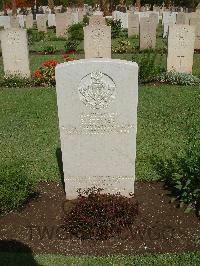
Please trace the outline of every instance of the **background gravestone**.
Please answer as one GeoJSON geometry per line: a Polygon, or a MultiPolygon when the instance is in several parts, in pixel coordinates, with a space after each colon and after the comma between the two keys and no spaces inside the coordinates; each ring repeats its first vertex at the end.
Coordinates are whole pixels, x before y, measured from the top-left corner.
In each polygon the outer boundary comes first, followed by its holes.
{"type": "Polygon", "coordinates": [[[8,29],[1,32],[1,42],[3,61],[5,75],[19,75],[23,77],[30,77],[29,61],[28,54],[28,48],[26,30],[20,29],[8,29]]]}
{"type": "Polygon", "coordinates": [[[139,15],[136,14],[136,15],[133,13],[129,13],[128,16],[128,37],[137,36],[139,35],[139,15]]]}
{"type": "Polygon", "coordinates": [[[56,16],[56,36],[59,37],[63,37],[68,35],[67,32],[68,27],[71,25],[72,21],[71,14],[67,13],[57,13],[56,16]]]}
{"type": "Polygon", "coordinates": [[[135,166],[136,148],[137,114],[138,88],[138,67],[136,63],[118,60],[92,59],[61,64],[56,67],[56,81],[57,99],[63,166],[67,199],[72,199],[77,197],[77,189],[84,189],[92,187],[103,188],[105,193],[114,193],[119,192],[123,195],[129,196],[129,193],[134,193],[135,166]]]}
{"type": "Polygon", "coordinates": [[[26,20],[25,21],[27,30],[28,29],[34,28],[33,27],[33,16],[34,15],[30,14],[26,16],[26,20]]]}
{"type": "Polygon", "coordinates": [[[184,73],[192,73],[193,60],[194,48],[195,34],[195,30],[193,26],[185,25],[174,25],[170,27],[169,28],[168,47],[167,68],[168,71],[174,71],[184,73]]]}
{"type": "Polygon", "coordinates": [[[86,59],[91,58],[111,58],[111,27],[109,26],[89,26],[91,25],[84,27],[84,47],[85,57],[86,59]]]}
{"type": "Polygon", "coordinates": [[[200,49],[200,18],[191,18],[190,21],[190,25],[193,26],[194,26],[195,30],[195,40],[194,49],[200,49]]]}
{"type": "Polygon", "coordinates": [[[89,18],[89,25],[92,26],[105,26],[106,24],[105,17],[104,17],[101,15],[94,15],[90,17],[89,18]]]}
{"type": "Polygon", "coordinates": [[[47,32],[47,15],[40,14],[42,15],[38,15],[36,20],[37,22],[37,26],[38,32],[47,32]]]}
{"type": "Polygon", "coordinates": [[[19,18],[15,16],[11,16],[10,19],[10,24],[11,28],[19,28],[19,18]]]}
{"type": "Polygon", "coordinates": [[[154,49],[156,44],[156,33],[157,23],[152,23],[152,19],[151,21],[150,19],[145,17],[140,19],[140,50],[150,49],[154,49]]]}

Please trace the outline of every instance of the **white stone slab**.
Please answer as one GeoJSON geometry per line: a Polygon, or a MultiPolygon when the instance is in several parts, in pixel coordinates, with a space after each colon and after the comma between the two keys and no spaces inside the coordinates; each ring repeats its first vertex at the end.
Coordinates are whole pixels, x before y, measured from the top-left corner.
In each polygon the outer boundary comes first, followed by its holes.
{"type": "Polygon", "coordinates": [[[168,47],[167,68],[168,71],[174,71],[184,73],[192,73],[193,59],[194,50],[195,34],[195,30],[193,26],[185,25],[174,25],[169,27],[168,47]]]}
{"type": "Polygon", "coordinates": [[[84,27],[84,47],[85,57],[86,59],[91,58],[111,58],[111,27],[109,26],[89,26],[91,25],[84,27]]]}
{"type": "Polygon", "coordinates": [[[55,14],[48,14],[48,27],[52,27],[57,25],[56,24],[55,14]]]}
{"type": "Polygon", "coordinates": [[[11,28],[12,29],[3,30],[1,33],[1,42],[3,61],[5,75],[19,75],[23,77],[30,77],[29,61],[28,52],[28,48],[26,30],[21,29],[17,29],[11,28]]]}
{"type": "Polygon", "coordinates": [[[120,192],[122,195],[129,196],[129,193],[134,193],[136,146],[137,116],[138,88],[138,67],[136,63],[126,61],[106,59],[91,59],[89,60],[80,60],[61,64],[56,67],[56,84],[59,124],[65,185],[66,199],[73,199],[77,197],[77,188],[86,189],[95,186],[98,188],[103,188],[105,193],[112,193],[120,192]]]}

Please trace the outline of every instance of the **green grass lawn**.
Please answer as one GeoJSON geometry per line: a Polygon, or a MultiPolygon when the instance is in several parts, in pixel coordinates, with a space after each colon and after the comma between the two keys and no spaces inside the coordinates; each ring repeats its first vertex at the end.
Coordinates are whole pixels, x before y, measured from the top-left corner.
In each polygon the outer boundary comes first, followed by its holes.
{"type": "MultiPolygon", "coordinates": [[[[56,92],[54,88],[39,88],[35,89],[25,88],[19,89],[1,89],[0,92],[0,132],[1,136],[0,141],[1,148],[0,152],[1,162],[10,164],[18,162],[23,162],[28,168],[31,175],[40,180],[59,180],[60,178],[56,156],[56,151],[59,146],[60,148],[56,100],[56,92]]],[[[168,157],[174,152],[180,153],[184,147],[188,132],[186,121],[191,120],[191,127],[195,124],[197,129],[200,130],[200,111],[199,107],[200,101],[200,90],[196,87],[164,86],[157,87],[156,86],[140,86],[139,91],[138,122],[137,147],[137,152],[136,175],[138,180],[157,180],[158,176],[154,171],[150,161],[153,156],[168,157]]]]}
{"type": "Polygon", "coordinates": [[[200,265],[200,252],[190,252],[192,253],[174,254],[146,255],[147,256],[107,256],[101,257],[83,256],[75,257],[59,255],[38,255],[34,256],[26,254],[20,254],[0,253],[0,261],[2,266],[20,266],[24,265],[31,266],[37,265],[44,266],[97,266],[130,266],[134,265],[139,266],[189,266],[196,266],[200,265]]]}

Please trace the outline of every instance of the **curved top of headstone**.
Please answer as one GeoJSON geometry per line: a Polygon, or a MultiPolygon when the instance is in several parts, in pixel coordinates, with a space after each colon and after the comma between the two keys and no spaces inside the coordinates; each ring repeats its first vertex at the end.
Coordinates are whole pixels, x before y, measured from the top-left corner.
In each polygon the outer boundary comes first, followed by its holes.
{"type": "MultiPolygon", "coordinates": [[[[136,66],[134,67],[138,68],[138,64],[135,62],[128,61],[126,60],[114,59],[98,58],[92,58],[90,59],[86,59],[76,60],[69,62],[62,63],[57,65],[56,68],[57,69],[69,67],[72,65],[88,64],[93,63],[106,63],[110,64],[112,63],[122,65],[126,64],[126,66],[136,66]]],[[[120,72],[120,69],[119,70],[120,72]]]]}

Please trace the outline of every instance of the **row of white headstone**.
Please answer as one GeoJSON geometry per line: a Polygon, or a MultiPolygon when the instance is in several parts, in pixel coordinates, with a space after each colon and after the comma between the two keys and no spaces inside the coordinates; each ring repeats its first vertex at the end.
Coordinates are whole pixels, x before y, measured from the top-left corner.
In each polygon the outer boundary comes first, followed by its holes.
{"type": "MultiPolygon", "coordinates": [[[[174,70],[174,71],[186,73],[192,73],[193,60],[195,37],[195,30],[193,26],[185,25],[173,25],[169,27],[168,47],[167,68],[168,71],[174,70]]],[[[1,43],[4,67],[4,71],[6,75],[19,75],[29,77],[30,75],[29,62],[27,38],[26,34],[26,30],[22,29],[16,29],[14,28],[1,31],[1,43]]],[[[102,16],[101,20],[96,20],[95,15],[92,21],[89,22],[92,23],[84,28],[84,44],[85,58],[111,58],[111,28],[105,25],[105,20],[102,16]]]]}
{"type": "MultiPolygon", "coordinates": [[[[85,13],[81,12],[77,12],[75,13],[66,13],[50,14],[46,15],[42,14],[37,14],[36,17],[37,26],[39,30],[44,31],[46,32],[47,28],[47,24],[48,26],[49,27],[56,26],[56,23],[60,24],[59,20],[64,20],[64,17],[68,22],[69,20],[70,25],[82,22],[85,13]]],[[[33,28],[33,22],[34,24],[33,15],[31,14],[26,16],[22,15],[12,16],[0,16],[0,27],[4,27],[4,29],[6,29],[12,27],[18,27],[25,28],[23,27],[29,28],[33,28]]]]}

